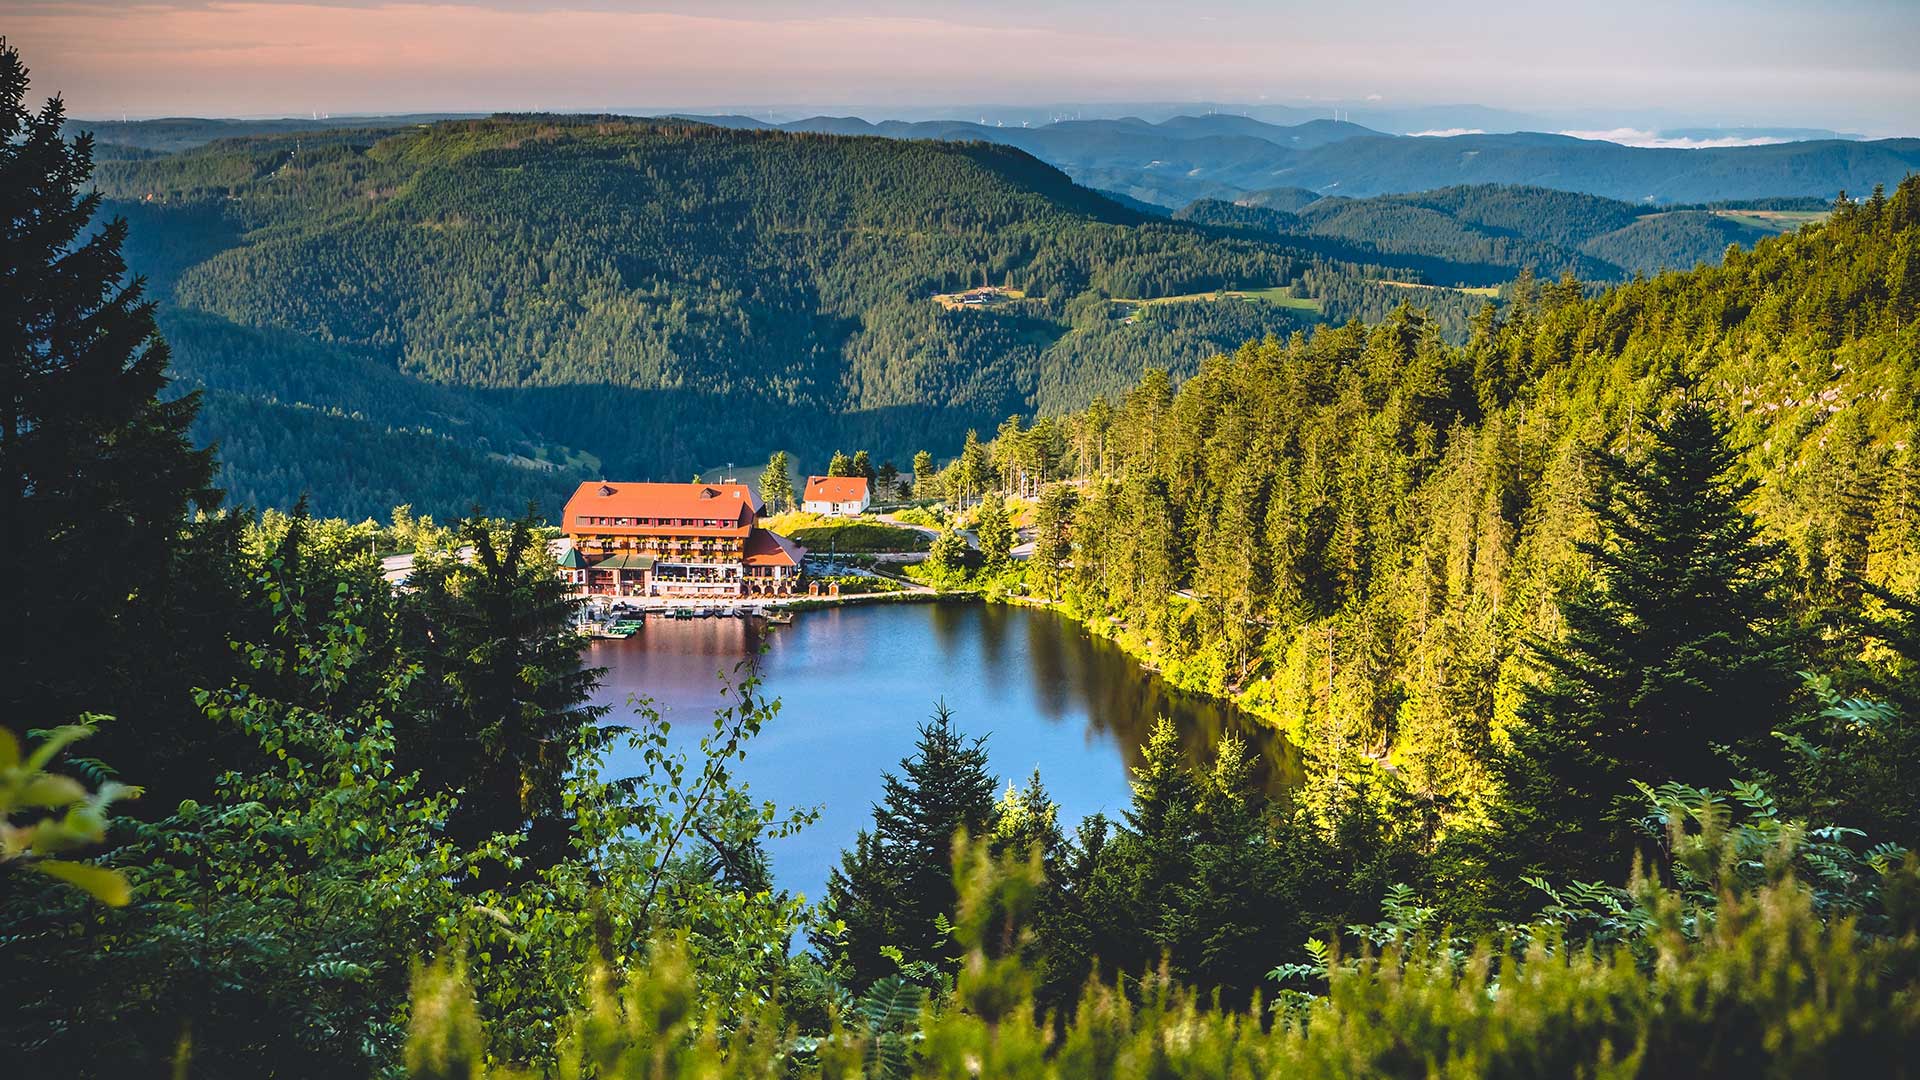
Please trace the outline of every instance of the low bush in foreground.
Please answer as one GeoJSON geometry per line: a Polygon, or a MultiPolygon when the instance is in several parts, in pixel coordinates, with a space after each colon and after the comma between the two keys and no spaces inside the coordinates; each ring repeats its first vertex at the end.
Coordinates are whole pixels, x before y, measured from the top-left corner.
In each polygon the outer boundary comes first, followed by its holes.
{"type": "MultiPolygon", "coordinates": [[[[1069,1016],[1037,1015],[1024,921],[1042,884],[1041,862],[994,861],[985,846],[956,841],[955,876],[961,900],[951,925],[956,954],[965,958],[957,977],[932,994],[899,978],[883,979],[861,998],[833,1004],[824,1033],[802,1037],[773,1001],[742,1017],[702,1013],[684,945],[664,939],[636,971],[596,970],[560,1039],[561,1076],[637,1077],[1319,1077],[1376,1076],[1544,1077],[1910,1075],[1905,1051],[1920,1043],[1920,995],[1916,995],[1916,861],[1880,862],[1851,886],[1876,912],[1822,919],[1829,886],[1809,887],[1793,874],[1816,846],[1782,833],[1756,864],[1743,848],[1767,831],[1710,824],[1692,836],[1676,824],[1673,842],[1683,861],[1675,888],[1644,878],[1628,890],[1608,890],[1624,938],[1590,932],[1582,944],[1563,904],[1532,923],[1468,946],[1422,929],[1424,910],[1399,901],[1375,927],[1353,927],[1356,957],[1342,962],[1326,944],[1310,944],[1311,963],[1276,968],[1275,977],[1309,979],[1321,992],[1282,990],[1274,1001],[1231,1010],[1159,973],[1090,984],[1069,1016]]],[[[441,965],[418,976],[408,1061],[416,1077],[511,1075],[487,1070],[480,1022],[457,965],[441,965]]]]}

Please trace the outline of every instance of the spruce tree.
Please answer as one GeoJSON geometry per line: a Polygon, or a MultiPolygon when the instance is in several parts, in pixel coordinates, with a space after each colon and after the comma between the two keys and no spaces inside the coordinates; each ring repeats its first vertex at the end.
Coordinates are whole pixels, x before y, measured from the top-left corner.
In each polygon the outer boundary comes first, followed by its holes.
{"type": "Polygon", "coordinates": [[[784,449],[773,453],[760,477],[759,492],[767,511],[776,512],[782,509],[792,509],[795,504],[790,455],[784,449]]]}
{"type": "Polygon", "coordinates": [[[227,652],[218,610],[230,597],[183,595],[184,583],[208,576],[187,562],[202,557],[231,563],[234,532],[216,528],[190,539],[188,511],[216,505],[210,453],[193,448],[187,434],[198,404],[194,393],[163,401],[168,355],[140,279],[127,280],[121,250],[128,226],[118,217],[88,233],[102,200],[86,190],[93,167],[91,137],[63,140],[64,107],[56,97],[34,112],[27,107],[28,73],[17,50],[0,43],[0,397],[0,571],[6,582],[0,601],[13,632],[0,656],[0,710],[22,727],[53,726],[93,711],[119,717],[88,744],[89,754],[126,768],[141,758],[142,779],[162,786],[209,769],[201,743],[207,726],[187,697],[192,685],[221,685],[226,675],[196,667],[227,652]]]}
{"type": "Polygon", "coordinates": [[[952,840],[960,829],[981,837],[994,820],[996,780],[989,774],[984,737],[969,739],[954,727],[952,712],[941,702],[928,722],[921,725],[915,752],[901,761],[901,772],[885,774],[883,801],[873,807],[873,829],[861,833],[854,849],[843,853],[841,864],[830,873],[823,909],[827,919],[843,922],[846,930],[837,936],[815,932],[815,946],[841,964],[857,986],[864,986],[899,970],[880,950],[896,946],[906,964],[923,963],[941,971],[952,971],[955,950],[937,924],[940,916],[952,914],[956,899],[951,876],[952,840]]]}
{"type": "Polygon", "coordinates": [[[1212,769],[1195,771],[1174,725],[1162,717],[1152,730],[1133,775],[1133,799],[1119,829],[1109,837],[1102,821],[1080,831],[1079,850],[1058,858],[1062,887],[1041,919],[1040,953],[1047,958],[1049,984],[1065,990],[1084,980],[1096,958],[1103,972],[1136,978],[1166,962],[1170,971],[1185,984],[1221,989],[1230,999],[1245,1000],[1260,986],[1274,956],[1299,944],[1292,912],[1273,910],[1285,891],[1286,866],[1297,854],[1274,844],[1268,835],[1268,806],[1253,777],[1253,760],[1235,736],[1221,741],[1212,769]]]}
{"type": "Polygon", "coordinates": [[[914,498],[929,498],[932,494],[937,471],[933,457],[929,451],[920,450],[915,453],[912,464],[914,491],[914,498]]]}
{"type": "Polygon", "coordinates": [[[984,571],[990,578],[1003,572],[1011,566],[1011,552],[1016,536],[1008,514],[1004,497],[996,492],[990,494],[983,501],[976,517],[975,529],[984,562],[984,571]]]}
{"type": "Polygon", "coordinates": [[[1719,414],[1690,399],[1650,430],[1651,444],[1642,460],[1610,452],[1595,455],[1601,483],[1587,505],[1598,519],[1600,538],[1577,545],[1593,564],[1592,579],[1563,598],[1564,636],[1537,647],[1544,677],[1518,708],[1522,722],[1501,764],[1506,790],[1502,814],[1507,843],[1530,864],[1624,880],[1621,853],[1630,849],[1634,780],[1722,787],[1735,775],[1738,757],[1768,753],[1771,730],[1786,718],[1795,680],[1796,638],[1786,612],[1781,546],[1764,538],[1743,504],[1756,482],[1745,478],[1719,414]]]}
{"type": "Polygon", "coordinates": [[[1067,575],[1063,566],[1072,559],[1071,533],[1079,500],[1079,491],[1070,485],[1055,483],[1043,489],[1035,511],[1034,546],[1029,565],[1028,585],[1032,593],[1048,599],[1058,599],[1064,587],[1067,575]]]}
{"type": "Polygon", "coordinates": [[[411,580],[407,600],[411,639],[421,660],[431,707],[423,712],[428,728],[403,732],[404,768],[419,769],[430,790],[464,791],[446,830],[455,841],[471,847],[496,833],[528,833],[520,852],[528,857],[527,872],[554,864],[568,854],[570,822],[562,800],[566,774],[590,737],[585,727],[608,711],[587,704],[600,672],[582,666],[578,638],[571,626],[573,605],[530,520],[505,525],[478,520],[463,524],[459,537],[472,556],[422,560],[411,580]]]}

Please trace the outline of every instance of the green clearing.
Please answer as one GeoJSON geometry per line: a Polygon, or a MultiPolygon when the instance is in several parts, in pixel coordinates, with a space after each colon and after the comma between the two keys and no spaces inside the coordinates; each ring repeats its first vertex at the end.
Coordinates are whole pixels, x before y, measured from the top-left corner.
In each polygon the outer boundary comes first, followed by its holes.
{"type": "Polygon", "coordinates": [[[1248,302],[1264,302],[1287,308],[1319,312],[1323,309],[1320,300],[1294,296],[1290,285],[1255,289],[1220,290],[1153,298],[1113,298],[1112,302],[1132,307],[1229,299],[1236,299],[1248,302]]]}
{"type": "Polygon", "coordinates": [[[787,537],[819,554],[831,550],[842,553],[915,552],[927,550],[932,538],[921,531],[879,522],[869,518],[834,518],[798,510],[763,518],[762,526],[787,537]]]}
{"type": "Polygon", "coordinates": [[[1757,210],[1753,211],[1717,210],[1711,212],[1718,216],[1742,224],[1775,232],[1785,232],[1792,231],[1806,224],[1824,221],[1830,212],[1824,210],[1792,211],[1757,210]]]}
{"type": "Polygon", "coordinates": [[[1496,297],[1500,289],[1496,286],[1468,287],[1452,287],[1378,279],[1374,283],[1398,288],[1448,291],[1469,295],[1496,297]]]}
{"type": "Polygon", "coordinates": [[[946,309],[961,309],[967,307],[993,307],[1005,302],[1026,299],[1026,292],[1018,288],[997,286],[978,286],[971,289],[947,294],[936,294],[932,299],[946,309]],[[980,295],[986,302],[978,304],[963,304],[962,298],[970,295],[980,295]]]}
{"type": "Polygon", "coordinates": [[[846,524],[823,525],[796,529],[785,535],[814,553],[836,552],[841,553],[918,552],[929,550],[932,538],[921,531],[886,524],[870,522],[850,522],[846,524]]]}

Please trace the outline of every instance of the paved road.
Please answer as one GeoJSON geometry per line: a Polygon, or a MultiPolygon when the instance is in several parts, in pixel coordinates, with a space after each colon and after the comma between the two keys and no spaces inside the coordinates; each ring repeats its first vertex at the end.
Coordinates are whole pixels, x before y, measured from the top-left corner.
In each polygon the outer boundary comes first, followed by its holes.
{"type": "MultiPolygon", "coordinates": [[[[898,527],[909,529],[922,533],[930,537],[938,536],[941,530],[924,525],[902,521],[892,512],[878,514],[879,521],[898,527]]],[[[977,536],[970,530],[956,530],[968,544],[969,548],[978,550],[979,546],[977,536]]]]}

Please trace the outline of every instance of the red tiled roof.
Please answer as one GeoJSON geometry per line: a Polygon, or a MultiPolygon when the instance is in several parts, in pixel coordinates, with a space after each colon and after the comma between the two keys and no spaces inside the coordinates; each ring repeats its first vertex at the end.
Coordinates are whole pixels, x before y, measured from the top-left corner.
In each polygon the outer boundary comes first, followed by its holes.
{"type": "Polygon", "coordinates": [[[746,566],[799,566],[804,558],[805,549],[784,537],[765,529],[754,529],[748,536],[744,550],[744,561],[746,566]]]}
{"type": "Polygon", "coordinates": [[[691,535],[743,535],[751,529],[761,504],[748,485],[724,483],[707,484],[583,482],[566,504],[562,525],[563,530],[624,534],[673,532],[691,535]],[[588,519],[625,519],[629,525],[588,523],[588,519]],[[693,523],[652,526],[636,524],[647,520],[693,523]]]}
{"type": "Polygon", "coordinates": [[[858,502],[868,496],[868,481],[863,477],[843,477],[809,476],[804,491],[803,501],[821,501],[837,503],[848,502],[858,502]]]}

